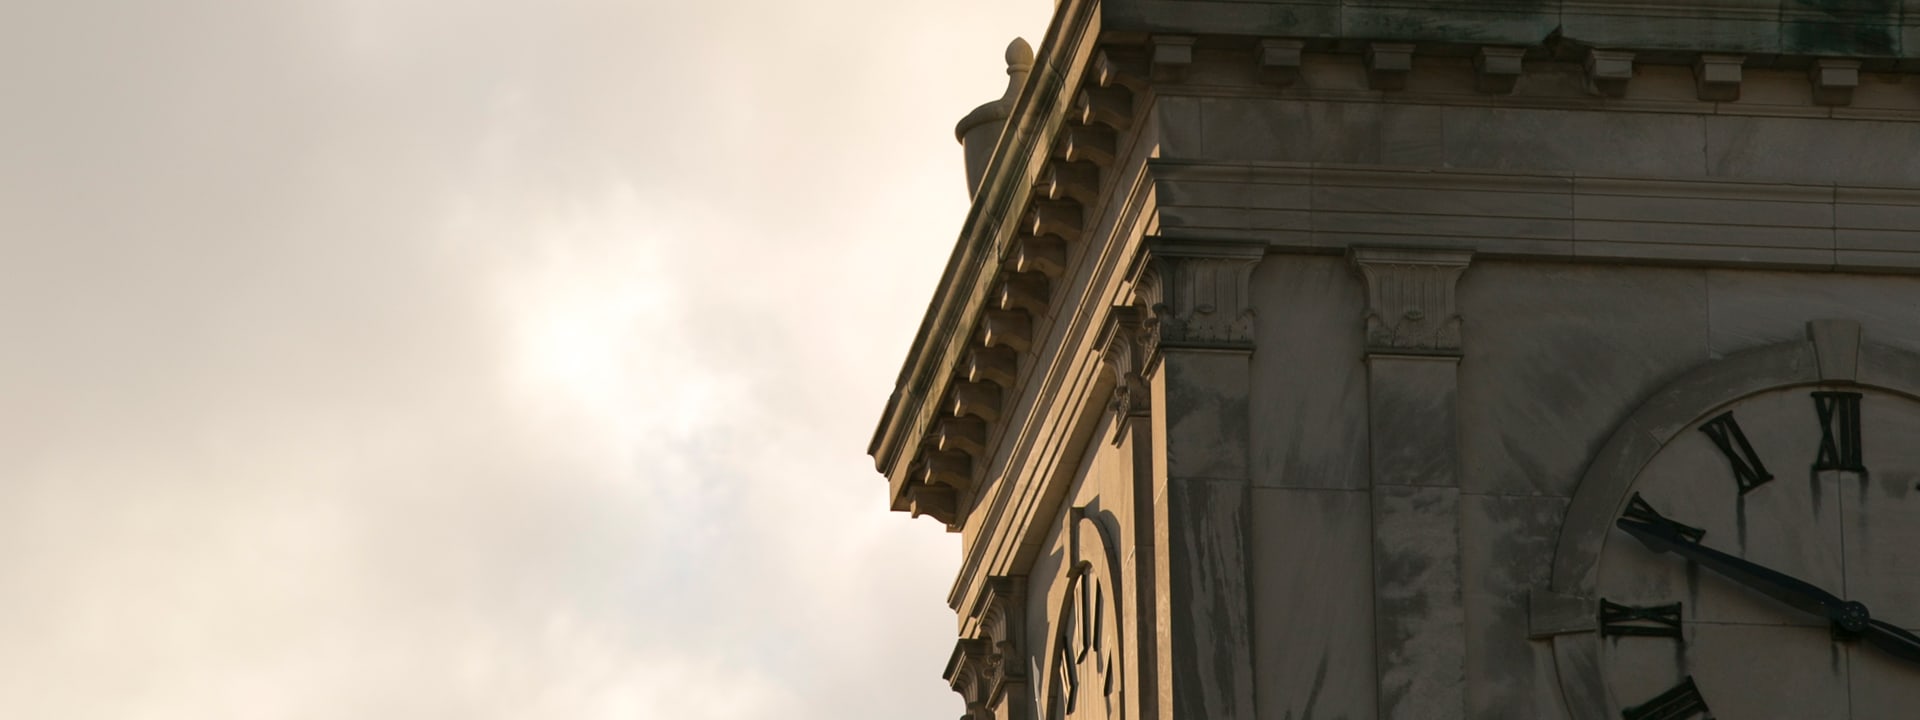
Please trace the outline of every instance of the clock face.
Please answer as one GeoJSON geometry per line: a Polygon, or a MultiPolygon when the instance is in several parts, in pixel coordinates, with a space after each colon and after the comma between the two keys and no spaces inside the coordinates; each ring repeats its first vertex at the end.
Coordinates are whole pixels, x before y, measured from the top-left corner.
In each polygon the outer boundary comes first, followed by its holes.
{"type": "Polygon", "coordinates": [[[1599,660],[1609,705],[1605,717],[1632,720],[1888,719],[1920,717],[1920,663],[1879,647],[1898,630],[1875,630],[1867,637],[1858,618],[1840,627],[1827,615],[1813,614],[1819,594],[1864,605],[1873,620],[1920,632],[1920,419],[1920,402],[1897,394],[1843,386],[1805,386],[1752,395],[1700,418],[1655,454],[1634,481],[1620,512],[1623,522],[1608,533],[1599,558],[1597,589],[1601,630],[1599,660]],[[1754,564],[1776,574],[1755,576],[1754,564]]]}

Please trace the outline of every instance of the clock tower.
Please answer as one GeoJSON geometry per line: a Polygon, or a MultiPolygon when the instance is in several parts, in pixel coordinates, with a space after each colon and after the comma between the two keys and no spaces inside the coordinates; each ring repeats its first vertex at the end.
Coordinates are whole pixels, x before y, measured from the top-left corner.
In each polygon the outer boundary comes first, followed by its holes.
{"type": "Polygon", "coordinates": [[[943,669],[971,720],[1144,719],[1895,720],[1920,714],[1920,219],[1920,2],[1857,0],[1061,0],[1043,39],[1008,49],[1009,92],[961,121],[973,204],[870,446],[892,505],[962,535],[962,566],[947,595],[958,639],[943,669]]]}

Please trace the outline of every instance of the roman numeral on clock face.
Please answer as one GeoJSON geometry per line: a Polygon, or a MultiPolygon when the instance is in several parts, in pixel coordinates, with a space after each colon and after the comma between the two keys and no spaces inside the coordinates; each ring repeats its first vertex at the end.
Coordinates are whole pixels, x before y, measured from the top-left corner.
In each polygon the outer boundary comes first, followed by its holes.
{"type": "Polygon", "coordinates": [[[1699,430],[1708,435],[1729,461],[1742,495],[1773,479],[1772,475],[1767,471],[1750,443],[1740,428],[1730,410],[1711,419],[1701,426],[1699,430]]]}
{"type": "Polygon", "coordinates": [[[1710,711],[1692,677],[1688,677],[1677,686],[1642,704],[1624,709],[1621,716],[1626,720],[1685,720],[1704,715],[1710,717],[1710,711]]]}
{"type": "Polygon", "coordinates": [[[1631,497],[1627,507],[1623,514],[1623,519],[1648,525],[1669,527],[1680,536],[1696,543],[1704,539],[1705,531],[1664,517],[1637,493],[1631,497]]]}
{"type": "Polygon", "coordinates": [[[1658,606],[1641,607],[1624,605],[1601,599],[1600,619],[1603,636],[1624,636],[1682,638],[1681,617],[1682,604],[1678,603],[1658,606]]]}
{"type": "Polygon", "coordinates": [[[1820,391],[1812,393],[1821,426],[1822,437],[1818,456],[1812,471],[1839,470],[1866,473],[1862,456],[1860,406],[1861,393],[1820,391]]]}

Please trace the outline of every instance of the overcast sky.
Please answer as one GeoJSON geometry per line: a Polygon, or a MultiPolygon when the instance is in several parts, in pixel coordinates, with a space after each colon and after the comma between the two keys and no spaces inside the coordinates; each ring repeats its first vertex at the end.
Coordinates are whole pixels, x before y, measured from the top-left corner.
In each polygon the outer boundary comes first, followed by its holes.
{"type": "Polygon", "coordinates": [[[1013,35],[1039,36],[1053,4],[1047,0],[663,2],[652,0],[15,0],[0,2],[0,625],[0,717],[67,720],[955,718],[962,705],[938,678],[956,631],[945,601],[958,546],[934,521],[886,512],[884,483],[863,451],[967,209],[954,122],[1005,87],[1001,50],[1013,35]]]}

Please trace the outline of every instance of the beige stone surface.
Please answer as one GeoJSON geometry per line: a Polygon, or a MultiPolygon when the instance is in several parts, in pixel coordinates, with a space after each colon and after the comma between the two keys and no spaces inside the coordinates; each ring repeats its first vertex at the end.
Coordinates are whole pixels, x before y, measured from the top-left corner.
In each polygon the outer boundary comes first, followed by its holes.
{"type": "Polygon", "coordinates": [[[1694,3],[1309,0],[1066,0],[992,168],[875,450],[898,495],[923,476],[973,494],[960,510],[967,556],[949,602],[963,609],[998,577],[1025,577],[1031,709],[1049,710],[1067,679],[1102,691],[1071,718],[1613,718],[1690,677],[1721,720],[1785,717],[1891,718],[1918,703],[1912,671],[1724,579],[1647,549],[1612,525],[1632,492],[1706,530],[1706,545],[1775,566],[1893,615],[1920,602],[1918,557],[1920,465],[1906,458],[1920,413],[1891,401],[1919,376],[1920,237],[1920,65],[1920,7],[1912,3],[1818,4],[1733,0],[1694,3]],[[1863,412],[1872,477],[1810,472],[1820,439],[1809,391],[1855,383],[1892,387],[1863,412]],[[1053,651],[1094,615],[1075,608],[1087,543],[1111,548],[1119,692],[1109,695],[1104,669],[1053,651]],[[1699,425],[1733,410],[1776,476],[1750,495],[1728,481],[1728,461],[1699,425]],[[1683,604],[1681,639],[1600,636],[1601,602],[1683,604]],[[959,399],[977,430],[939,432],[959,399]],[[976,378],[965,361],[985,351],[1002,360],[976,378]],[[1111,332],[1135,332],[1117,355],[1111,332]]]}

